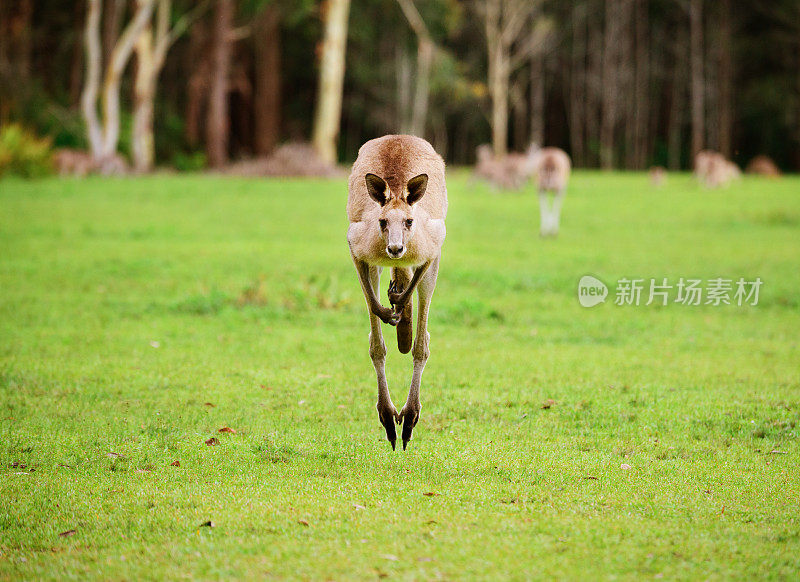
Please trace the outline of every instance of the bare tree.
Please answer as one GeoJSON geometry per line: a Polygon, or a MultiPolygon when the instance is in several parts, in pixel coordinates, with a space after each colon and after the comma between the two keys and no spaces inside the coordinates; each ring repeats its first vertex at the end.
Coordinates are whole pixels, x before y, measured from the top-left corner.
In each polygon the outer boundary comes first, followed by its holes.
{"type": "Polygon", "coordinates": [[[322,159],[329,163],[335,163],[337,159],[337,142],[340,126],[342,97],[345,67],[345,59],[350,0],[326,0],[323,6],[324,35],[322,46],[316,108],[312,137],[313,145],[322,159]]]}
{"type": "Polygon", "coordinates": [[[120,100],[119,96],[121,77],[133,51],[134,45],[141,33],[148,24],[152,15],[154,5],[153,0],[147,0],[137,5],[134,15],[114,44],[105,67],[102,88],[102,122],[97,110],[97,101],[100,90],[100,75],[103,68],[100,35],[100,24],[102,8],[102,0],[87,0],[87,15],[84,36],[86,47],[86,63],[87,67],[82,96],[82,111],[86,123],[91,152],[94,161],[101,169],[116,153],[119,139],[120,125],[120,100]]]}
{"type": "Polygon", "coordinates": [[[733,88],[732,44],[731,5],[730,0],[721,0],[719,6],[720,10],[719,35],[719,67],[718,71],[719,85],[719,105],[718,109],[719,139],[719,150],[726,158],[730,158],[732,153],[733,105],[733,88]]]}
{"type": "Polygon", "coordinates": [[[587,114],[587,85],[586,74],[587,40],[587,24],[586,20],[587,4],[576,2],[573,6],[571,19],[572,29],[572,48],[569,90],[569,122],[571,153],[576,165],[585,165],[585,121],[587,114]]]}
{"type": "MultiPolygon", "coordinates": [[[[192,12],[185,14],[171,27],[170,23],[172,8],[172,0],[157,0],[155,27],[149,21],[136,41],[135,48],[137,64],[134,86],[134,99],[132,141],[132,151],[134,162],[134,167],[137,172],[146,172],[152,169],[155,157],[153,120],[154,104],[158,78],[163,67],[167,53],[177,38],[184,33],[192,21],[207,6],[208,2],[201,3],[192,12]]],[[[136,0],[137,9],[152,0],[136,0]]]]}
{"type": "Polygon", "coordinates": [[[274,149],[280,138],[281,108],[281,65],[280,10],[273,2],[266,6],[256,17],[254,21],[255,66],[254,117],[255,134],[254,139],[254,150],[257,155],[267,155],[274,149]]]}
{"type": "Polygon", "coordinates": [[[705,117],[704,106],[705,102],[704,89],[703,28],[703,11],[702,0],[689,0],[690,40],[691,82],[691,113],[692,125],[691,152],[692,158],[703,149],[705,132],[705,117]]]}
{"type": "Polygon", "coordinates": [[[209,165],[214,168],[222,167],[227,161],[229,132],[230,125],[227,96],[231,55],[231,48],[230,39],[235,9],[235,0],[216,0],[213,18],[211,61],[211,78],[206,123],[206,149],[209,165]]]}
{"type": "Polygon", "coordinates": [[[427,27],[415,5],[413,0],[397,0],[403,13],[408,21],[417,38],[417,58],[415,94],[413,99],[411,120],[409,131],[412,135],[424,137],[429,98],[429,81],[435,46],[427,27]]]}
{"type": "Polygon", "coordinates": [[[633,127],[634,125],[633,154],[633,167],[641,169],[647,165],[649,137],[648,133],[649,111],[649,103],[648,94],[650,74],[649,68],[648,23],[648,2],[644,0],[635,0],[635,68],[633,127]]]}
{"type": "Polygon", "coordinates": [[[511,75],[534,54],[543,50],[546,38],[551,27],[549,20],[540,17],[542,0],[483,0],[479,6],[484,19],[488,58],[488,84],[492,107],[490,123],[492,128],[492,142],[495,155],[502,156],[507,152],[508,138],[509,86],[511,75]],[[536,19],[532,31],[525,26],[532,19],[536,19]]]}
{"type": "Polygon", "coordinates": [[[544,50],[532,52],[530,59],[530,131],[529,142],[537,145],[543,148],[545,137],[545,55],[544,50]]]}
{"type": "Polygon", "coordinates": [[[602,64],[602,114],[600,132],[600,156],[601,166],[605,169],[611,169],[614,165],[615,143],[615,133],[621,110],[620,73],[622,56],[621,51],[623,26],[625,19],[626,9],[631,0],[605,0],[605,22],[602,64]]]}

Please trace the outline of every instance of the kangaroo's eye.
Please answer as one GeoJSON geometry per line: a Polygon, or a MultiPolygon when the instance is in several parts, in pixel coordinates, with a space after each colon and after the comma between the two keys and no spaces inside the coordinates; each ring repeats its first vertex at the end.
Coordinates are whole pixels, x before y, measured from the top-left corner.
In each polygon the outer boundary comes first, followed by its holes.
{"type": "Polygon", "coordinates": [[[406,219],[405,222],[405,224],[407,228],[411,228],[413,223],[413,219],[406,219]]]}
{"type": "Polygon", "coordinates": [[[382,230],[386,228],[387,226],[387,220],[385,219],[379,219],[379,225],[382,230]]]}

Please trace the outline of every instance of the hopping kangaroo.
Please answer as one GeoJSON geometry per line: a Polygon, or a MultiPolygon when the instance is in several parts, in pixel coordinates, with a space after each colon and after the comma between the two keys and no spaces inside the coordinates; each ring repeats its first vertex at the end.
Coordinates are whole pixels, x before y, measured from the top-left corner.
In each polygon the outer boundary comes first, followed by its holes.
{"type": "Polygon", "coordinates": [[[535,154],[534,165],[536,176],[536,180],[540,203],[540,212],[541,216],[540,233],[542,237],[558,235],[561,208],[571,168],[570,158],[563,150],[553,147],[547,147],[540,150],[535,154]],[[548,209],[547,191],[553,192],[552,207],[548,209]]]}
{"type": "Polygon", "coordinates": [[[395,423],[402,424],[403,449],[407,446],[421,409],[419,394],[422,374],[429,355],[428,313],[437,278],[442,244],[445,238],[445,220],[447,205],[444,162],[427,141],[417,137],[402,135],[389,135],[366,142],[361,148],[350,175],[347,211],[350,224],[347,235],[350,250],[366,300],[370,317],[369,352],[377,375],[378,391],[377,411],[393,450],[397,441],[395,423]],[[399,414],[390,397],[385,371],[386,347],[382,335],[380,321],[397,327],[398,348],[402,353],[413,352],[413,374],[406,402],[399,414]],[[393,308],[383,307],[378,298],[380,277],[383,266],[392,268],[392,278],[389,288],[389,300],[393,308]],[[412,347],[412,294],[416,288],[418,297],[418,311],[416,337],[412,347]]]}

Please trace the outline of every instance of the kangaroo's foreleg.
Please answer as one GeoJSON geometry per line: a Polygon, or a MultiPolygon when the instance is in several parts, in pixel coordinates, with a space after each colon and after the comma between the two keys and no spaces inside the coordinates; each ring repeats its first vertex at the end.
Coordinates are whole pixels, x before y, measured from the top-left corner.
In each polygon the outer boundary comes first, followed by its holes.
{"type": "Polygon", "coordinates": [[[413,363],[413,370],[412,379],[406,403],[399,414],[399,419],[403,420],[402,437],[404,451],[412,436],[412,432],[418,421],[421,409],[420,396],[421,379],[429,354],[429,344],[430,336],[427,328],[430,303],[435,287],[438,274],[439,257],[431,261],[423,276],[418,281],[418,318],[416,336],[412,349],[413,363]]]}
{"type": "Polygon", "coordinates": [[[394,307],[394,313],[398,314],[402,312],[406,304],[411,298],[413,293],[432,263],[431,260],[416,268],[410,283],[405,289],[400,292],[390,290],[389,297],[390,302],[394,307]]]}
{"type": "MultiPolygon", "coordinates": [[[[380,321],[369,306],[369,299],[367,298],[370,319],[369,352],[377,377],[378,391],[378,399],[376,407],[379,415],[379,419],[386,432],[386,436],[394,450],[397,438],[395,424],[399,420],[399,416],[395,406],[392,402],[389,392],[385,369],[387,350],[382,334],[380,321]]],[[[378,288],[381,268],[376,266],[369,266],[368,271],[368,281],[372,288],[378,288]]]]}
{"type": "Polygon", "coordinates": [[[372,267],[364,261],[353,258],[356,268],[370,313],[375,315],[382,321],[391,325],[396,325],[400,320],[401,315],[390,308],[382,306],[378,298],[376,290],[378,286],[380,271],[375,271],[377,275],[374,280],[371,276],[372,269],[377,267],[372,267]]]}

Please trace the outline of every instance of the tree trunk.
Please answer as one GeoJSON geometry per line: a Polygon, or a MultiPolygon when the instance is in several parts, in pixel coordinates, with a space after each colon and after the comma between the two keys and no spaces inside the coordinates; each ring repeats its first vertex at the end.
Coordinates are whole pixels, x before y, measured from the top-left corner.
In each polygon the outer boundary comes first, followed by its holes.
{"type": "Polygon", "coordinates": [[[411,134],[417,136],[424,137],[427,117],[429,98],[429,83],[431,67],[434,54],[434,46],[432,41],[426,37],[419,37],[418,42],[416,87],[413,104],[411,123],[411,134]]]}
{"type": "Polygon", "coordinates": [[[145,0],[138,6],[133,18],[115,44],[107,64],[103,85],[102,103],[103,111],[103,141],[99,160],[102,164],[116,153],[119,139],[120,125],[120,101],[119,97],[121,78],[125,68],[132,54],[136,42],[150,21],[153,11],[153,0],[145,0]]]}
{"type": "Polygon", "coordinates": [[[530,142],[540,147],[545,147],[545,52],[540,50],[532,53],[530,61],[530,142]]]}
{"type": "Polygon", "coordinates": [[[18,77],[16,81],[26,87],[32,75],[31,66],[31,62],[32,44],[31,37],[33,6],[32,0],[19,0],[18,5],[18,19],[19,21],[17,35],[17,61],[16,74],[18,77]]]}
{"type": "Polygon", "coordinates": [[[501,35],[501,27],[500,22],[502,6],[500,0],[487,0],[485,17],[488,60],[488,88],[492,106],[491,117],[492,143],[494,154],[499,157],[507,153],[508,95],[508,57],[505,53],[501,35]]]}
{"type": "Polygon", "coordinates": [[[600,134],[600,148],[601,168],[611,170],[614,166],[615,133],[618,111],[618,85],[619,77],[617,53],[617,47],[620,42],[620,3],[625,0],[605,0],[605,37],[603,49],[602,114],[600,134]]]}
{"type": "Polygon", "coordinates": [[[208,57],[208,30],[205,22],[200,21],[191,28],[188,55],[187,67],[191,71],[187,85],[187,102],[185,128],[186,137],[188,145],[193,148],[199,144],[201,136],[201,122],[203,110],[207,95],[207,89],[209,84],[210,68],[208,57]]]}
{"type": "Polygon", "coordinates": [[[410,126],[410,133],[421,137],[425,135],[429,97],[429,81],[435,46],[424,22],[415,5],[413,0],[398,0],[399,5],[416,36],[418,41],[417,54],[416,84],[410,126]]]}
{"type": "Polygon", "coordinates": [[[102,62],[107,65],[111,57],[111,54],[118,38],[126,4],[126,0],[104,0],[102,3],[104,4],[102,37],[102,62]]]}
{"type": "Polygon", "coordinates": [[[326,0],[323,9],[325,30],[322,46],[316,110],[312,135],[312,142],[317,152],[323,160],[332,164],[337,161],[337,141],[340,127],[348,24],[350,4],[350,0],[326,0]]]}
{"type": "Polygon", "coordinates": [[[77,109],[80,105],[80,101],[82,78],[83,57],[82,40],[83,21],[85,9],[83,7],[81,2],[76,2],[74,7],[73,26],[74,41],[70,63],[69,92],[70,105],[77,109]]]}
{"type": "Polygon", "coordinates": [[[87,135],[91,152],[93,159],[97,160],[102,156],[103,144],[103,134],[97,111],[97,100],[99,89],[102,53],[101,52],[100,32],[101,0],[87,0],[87,13],[85,25],[84,40],[86,48],[86,71],[81,101],[83,117],[87,127],[87,135]]]}
{"type": "Polygon", "coordinates": [[[153,112],[154,107],[156,76],[155,68],[152,26],[148,24],[138,38],[135,47],[137,62],[134,84],[134,94],[132,140],[132,152],[135,172],[143,173],[152,169],[154,161],[153,112]]]}
{"type": "MultiPolygon", "coordinates": [[[[602,79],[603,67],[603,31],[599,23],[587,23],[588,29],[587,80],[586,103],[586,125],[587,157],[591,155],[591,164],[595,166],[599,165],[600,135],[600,123],[602,104],[602,93],[603,83],[602,79]]],[[[592,0],[590,13],[598,13],[601,6],[600,0],[592,0]]]]}
{"type": "Polygon", "coordinates": [[[704,76],[702,8],[702,0],[689,0],[691,68],[691,109],[692,125],[691,154],[693,159],[696,154],[703,149],[705,132],[704,119],[704,76]]]}
{"type": "Polygon", "coordinates": [[[572,15],[572,54],[570,75],[569,112],[570,146],[573,162],[577,166],[586,165],[585,155],[584,128],[586,113],[587,92],[586,77],[586,24],[585,20],[586,4],[577,3],[573,6],[572,15]]]}
{"type": "Polygon", "coordinates": [[[256,154],[262,156],[270,154],[280,140],[281,108],[281,54],[280,31],[280,11],[274,4],[269,4],[255,20],[254,40],[255,44],[255,71],[254,124],[255,128],[254,149],[256,154]]]}
{"type": "Polygon", "coordinates": [[[229,128],[230,124],[227,98],[231,51],[229,35],[231,31],[235,8],[233,0],[216,0],[213,17],[211,83],[206,124],[206,148],[209,165],[213,168],[220,168],[227,162],[228,152],[229,128]]]}
{"type": "Polygon", "coordinates": [[[669,114],[667,131],[668,165],[669,170],[679,170],[681,166],[682,136],[684,121],[684,100],[686,96],[686,78],[684,65],[685,61],[687,41],[685,29],[680,29],[675,40],[672,70],[672,83],[669,107],[669,114]]]}
{"type": "Polygon", "coordinates": [[[731,21],[731,7],[730,0],[720,0],[720,7],[720,55],[718,76],[719,80],[719,116],[718,120],[719,128],[719,150],[725,157],[730,158],[732,153],[733,107],[732,99],[733,95],[732,91],[733,81],[731,36],[732,38],[731,21]]]}
{"type": "Polygon", "coordinates": [[[648,148],[649,138],[648,134],[649,106],[648,92],[649,84],[648,10],[648,2],[644,0],[636,0],[635,11],[636,65],[635,78],[634,141],[633,146],[634,150],[633,163],[634,167],[639,169],[646,168],[648,161],[648,148]]]}

